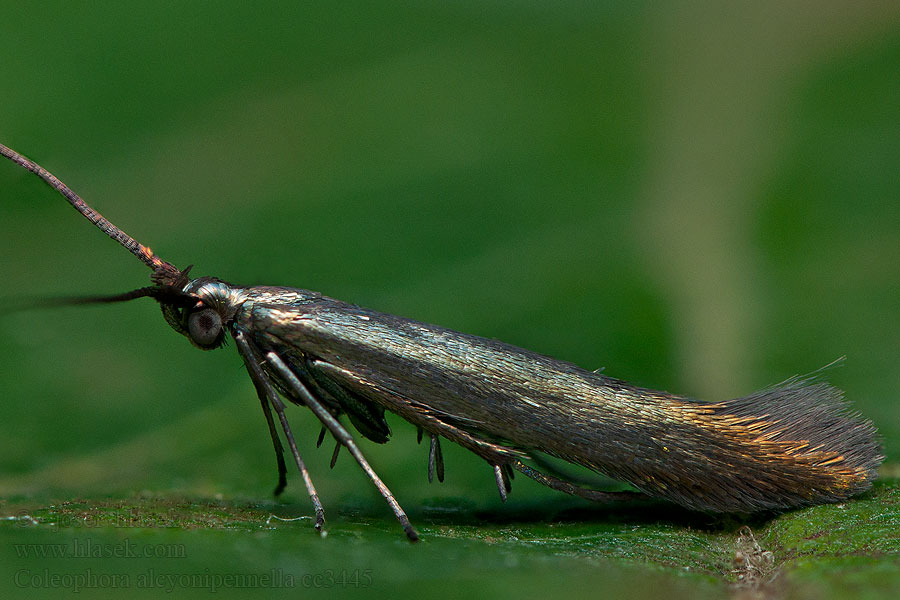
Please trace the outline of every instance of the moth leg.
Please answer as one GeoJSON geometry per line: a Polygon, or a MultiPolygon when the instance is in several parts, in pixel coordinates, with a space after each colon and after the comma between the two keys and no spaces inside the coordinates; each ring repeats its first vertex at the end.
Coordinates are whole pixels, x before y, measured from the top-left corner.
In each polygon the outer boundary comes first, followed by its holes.
{"type": "Polygon", "coordinates": [[[274,491],[276,497],[280,495],[285,488],[287,483],[286,476],[286,465],[284,459],[283,446],[278,435],[271,411],[271,407],[264,388],[258,383],[255,377],[251,376],[253,382],[257,392],[266,420],[273,443],[276,455],[278,474],[278,482],[274,491]]]}
{"type": "Polygon", "coordinates": [[[494,474],[502,502],[506,503],[507,496],[511,491],[511,485],[507,465],[493,465],[494,474]]]}
{"type": "Polygon", "coordinates": [[[342,368],[323,361],[313,361],[316,368],[326,372],[343,385],[356,391],[361,395],[383,404],[390,410],[409,422],[429,432],[437,434],[471,451],[492,464],[505,464],[517,456],[528,457],[522,452],[480,439],[461,429],[443,421],[424,405],[416,403],[370,384],[361,376],[342,368]]]}
{"type": "Polygon", "coordinates": [[[626,500],[642,495],[640,492],[623,491],[615,492],[607,492],[580,487],[569,482],[540,472],[516,459],[509,463],[511,467],[540,483],[556,490],[597,502],[610,502],[626,500]]]}
{"type": "Polygon", "coordinates": [[[439,436],[433,433],[430,436],[430,443],[428,467],[428,479],[429,483],[433,482],[434,475],[436,470],[439,482],[444,482],[444,466],[439,436]]]}
{"type": "Polygon", "coordinates": [[[276,353],[271,351],[266,354],[266,359],[284,381],[303,401],[340,442],[345,446],[388,503],[404,530],[408,538],[412,541],[418,541],[418,534],[411,525],[407,516],[388,488],[370,466],[356,444],[353,438],[334,416],[312,395],[299,379],[276,353]]]}
{"type": "MultiPolygon", "coordinates": [[[[272,416],[270,404],[266,392],[265,388],[251,372],[251,379],[257,392],[267,423],[275,451],[278,471],[278,481],[274,493],[276,497],[280,495],[285,488],[287,483],[286,476],[286,466],[283,454],[283,446],[280,439],[272,416]]],[[[251,369],[248,365],[248,373],[251,369]]]]}
{"type": "MultiPolygon", "coordinates": [[[[550,488],[598,502],[625,500],[642,494],[633,492],[605,492],[580,487],[562,479],[544,474],[521,462],[518,457],[528,457],[521,451],[480,439],[469,433],[442,420],[425,406],[394,394],[390,391],[370,383],[361,375],[323,361],[315,361],[316,367],[327,372],[341,383],[357,390],[362,396],[377,395],[377,401],[418,427],[426,429],[429,433],[436,432],[442,436],[460,445],[486,460],[489,464],[504,467],[510,480],[514,469],[550,488]]],[[[508,490],[504,482],[504,489],[508,490]]]]}
{"type": "MultiPolygon", "coordinates": [[[[289,444],[296,464],[302,476],[313,505],[316,515],[315,526],[316,530],[322,531],[324,523],[324,510],[306,466],[299,453],[288,422],[284,413],[284,405],[273,386],[258,363],[255,353],[246,338],[245,334],[240,329],[233,332],[239,352],[247,367],[264,407],[264,411],[274,440],[278,440],[271,414],[268,408],[269,403],[275,409],[289,444]]],[[[280,473],[279,486],[283,488],[281,481],[282,474],[281,468],[285,465],[280,451],[279,471],[280,473]]],[[[279,440],[276,445],[277,451],[283,450],[279,440]]]]}
{"type": "Polygon", "coordinates": [[[330,464],[330,468],[333,469],[336,463],[339,453],[341,446],[341,442],[336,440],[335,447],[332,456],[330,464]]]}
{"type": "Polygon", "coordinates": [[[323,391],[328,395],[324,397],[333,399],[339,411],[331,410],[333,415],[346,414],[349,420],[362,436],[377,443],[386,443],[391,435],[390,427],[384,418],[384,408],[359,397],[352,391],[345,388],[335,381],[324,372],[317,368],[317,361],[307,359],[302,366],[291,364],[295,369],[295,374],[313,395],[322,401],[324,396],[317,392],[317,388],[323,391]],[[304,373],[309,374],[305,378],[304,373]]]}

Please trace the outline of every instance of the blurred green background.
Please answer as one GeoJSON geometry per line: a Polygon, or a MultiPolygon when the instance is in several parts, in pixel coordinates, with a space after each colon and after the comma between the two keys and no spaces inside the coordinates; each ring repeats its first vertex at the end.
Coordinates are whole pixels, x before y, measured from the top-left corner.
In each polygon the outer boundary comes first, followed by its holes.
{"type": "MultiPolygon", "coordinates": [[[[895,2],[697,4],[424,2],[380,4],[114,3],[4,4],[0,21],[0,141],[40,162],[117,225],[172,263],[237,283],[298,286],[369,307],[499,339],[643,385],[712,400],[738,396],[847,356],[828,376],[882,432],[889,464],[900,455],[900,8],[895,2]]],[[[275,472],[270,442],[253,388],[233,347],[203,355],[169,329],[151,300],[121,305],[8,313],[0,317],[0,507],[39,506],[58,500],[160,496],[270,504],[275,472]]],[[[498,596],[524,582],[536,590],[565,579],[636,592],[684,567],[676,560],[663,572],[570,558],[558,551],[525,558],[477,545],[428,554],[405,547],[381,500],[346,455],[329,471],[330,448],[314,450],[318,424],[296,407],[288,414],[332,522],[330,540],[312,540],[305,521],[278,537],[189,532],[195,564],[250,565],[259,572],[298,535],[322,566],[385,558],[375,583],[418,589],[425,572],[457,579],[462,592],[490,578],[498,596]],[[352,530],[354,514],[381,524],[352,530]],[[341,514],[354,534],[340,542],[341,514]]],[[[36,297],[116,293],[146,285],[149,270],[90,226],[38,179],[5,161],[0,166],[0,296],[8,307],[36,297]]],[[[519,479],[507,508],[500,508],[491,473],[482,460],[446,443],[447,482],[427,485],[425,447],[416,446],[414,429],[395,418],[392,443],[362,448],[421,529],[446,505],[519,516],[534,507],[586,507],[519,479]]],[[[283,515],[310,513],[300,478],[291,471],[283,515]]],[[[719,588],[701,579],[666,585],[689,596],[719,588]]]]}

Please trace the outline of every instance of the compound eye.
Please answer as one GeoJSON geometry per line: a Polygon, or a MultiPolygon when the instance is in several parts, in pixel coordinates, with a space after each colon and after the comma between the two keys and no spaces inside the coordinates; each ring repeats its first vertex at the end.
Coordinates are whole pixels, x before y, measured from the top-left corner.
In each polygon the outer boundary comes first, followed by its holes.
{"type": "Polygon", "coordinates": [[[189,314],[188,321],[188,332],[192,341],[198,346],[202,348],[213,348],[219,345],[222,331],[222,321],[218,312],[211,308],[206,308],[189,314]]]}

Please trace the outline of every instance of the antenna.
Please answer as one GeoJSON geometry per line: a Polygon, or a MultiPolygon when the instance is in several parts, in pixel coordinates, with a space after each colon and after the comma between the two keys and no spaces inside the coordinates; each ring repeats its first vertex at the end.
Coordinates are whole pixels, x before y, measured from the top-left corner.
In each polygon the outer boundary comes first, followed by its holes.
{"type": "Polygon", "coordinates": [[[149,247],[142,245],[106,219],[99,213],[88,205],[73,191],[55,176],[34,162],[15,151],[0,143],[0,154],[38,176],[64,196],[73,207],[101,230],[136,256],[154,271],[151,277],[153,281],[161,285],[172,285],[181,278],[182,272],[171,264],[157,257],[149,247]]]}

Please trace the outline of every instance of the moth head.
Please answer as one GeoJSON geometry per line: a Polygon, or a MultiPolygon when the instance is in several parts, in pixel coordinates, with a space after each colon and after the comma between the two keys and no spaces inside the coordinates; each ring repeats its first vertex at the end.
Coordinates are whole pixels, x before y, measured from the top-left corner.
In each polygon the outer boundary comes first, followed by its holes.
{"type": "Polygon", "coordinates": [[[165,319],[171,327],[189,339],[194,346],[204,350],[209,350],[217,348],[224,344],[226,337],[226,326],[235,313],[232,307],[233,287],[215,278],[200,278],[187,281],[185,269],[185,281],[180,281],[169,289],[174,293],[158,298],[165,319]]]}
{"type": "Polygon", "coordinates": [[[189,339],[194,346],[204,350],[210,350],[220,347],[225,342],[225,328],[222,315],[213,307],[196,298],[186,299],[188,303],[161,303],[162,312],[167,323],[174,329],[189,339]]]}
{"type": "Polygon", "coordinates": [[[192,264],[182,270],[160,269],[155,270],[151,278],[155,285],[138,290],[134,293],[151,296],[159,302],[165,320],[172,328],[186,337],[195,347],[205,350],[211,350],[222,346],[225,341],[224,304],[220,301],[224,298],[215,284],[222,284],[227,290],[231,287],[212,278],[199,278],[191,280],[188,275],[192,264]]]}

